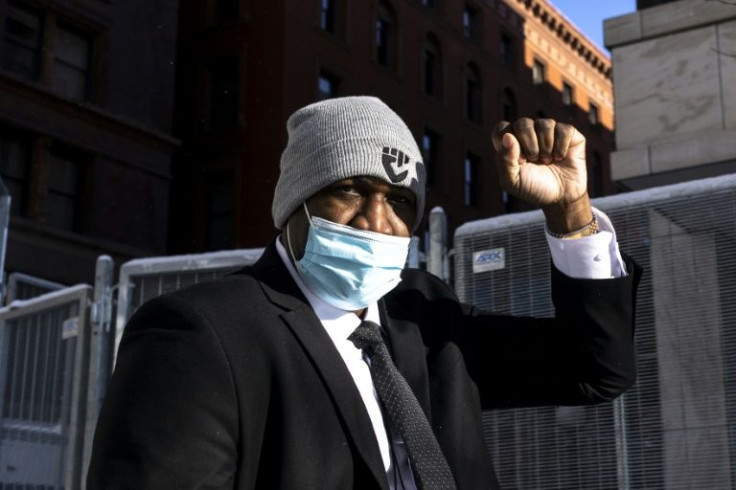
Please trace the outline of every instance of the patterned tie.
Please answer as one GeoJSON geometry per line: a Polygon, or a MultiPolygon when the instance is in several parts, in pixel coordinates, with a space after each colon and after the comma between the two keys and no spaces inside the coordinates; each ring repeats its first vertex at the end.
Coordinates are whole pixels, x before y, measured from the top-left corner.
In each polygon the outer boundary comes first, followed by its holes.
{"type": "Polygon", "coordinates": [[[398,430],[406,446],[414,476],[420,490],[451,490],[456,489],[454,478],[424,413],[407,382],[397,369],[391,359],[381,334],[379,324],[364,320],[348,338],[360,349],[365,349],[370,357],[370,368],[375,387],[387,413],[391,426],[398,430]]]}

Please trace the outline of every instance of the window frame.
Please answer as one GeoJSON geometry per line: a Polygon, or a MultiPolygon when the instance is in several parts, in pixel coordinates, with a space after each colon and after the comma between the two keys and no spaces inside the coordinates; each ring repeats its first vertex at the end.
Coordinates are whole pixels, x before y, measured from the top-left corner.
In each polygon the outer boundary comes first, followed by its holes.
{"type": "Polygon", "coordinates": [[[566,107],[570,107],[574,106],[575,102],[575,90],[574,86],[570,83],[563,80],[562,86],[561,97],[562,104],[566,107]]]}
{"type": "Polygon", "coordinates": [[[480,166],[480,158],[479,156],[468,151],[463,162],[463,173],[464,177],[463,182],[463,202],[465,206],[472,207],[478,207],[478,177],[480,166]]]}
{"type": "Polygon", "coordinates": [[[96,85],[98,76],[97,55],[100,33],[50,8],[35,8],[26,6],[15,0],[10,0],[7,4],[7,9],[16,9],[35,16],[39,19],[39,31],[37,36],[38,48],[35,53],[33,74],[29,77],[20,74],[8,67],[9,59],[7,53],[7,44],[19,44],[8,37],[7,26],[10,16],[6,16],[5,34],[3,38],[2,58],[0,66],[3,72],[10,74],[27,82],[37,84],[46,90],[62,98],[76,103],[85,102],[95,103],[98,96],[96,85]],[[64,30],[84,40],[87,44],[86,67],[83,71],[77,66],[72,65],[58,56],[57,38],[59,30],[64,30]],[[84,83],[81,92],[81,98],[68,97],[64,90],[55,85],[60,80],[55,72],[58,72],[57,63],[64,66],[70,67],[81,72],[84,83]],[[45,61],[50,58],[50,62],[45,61]]]}
{"type": "Polygon", "coordinates": [[[533,58],[532,75],[532,79],[533,85],[537,86],[542,85],[547,81],[546,76],[546,64],[542,61],[535,57],[533,58]]]}

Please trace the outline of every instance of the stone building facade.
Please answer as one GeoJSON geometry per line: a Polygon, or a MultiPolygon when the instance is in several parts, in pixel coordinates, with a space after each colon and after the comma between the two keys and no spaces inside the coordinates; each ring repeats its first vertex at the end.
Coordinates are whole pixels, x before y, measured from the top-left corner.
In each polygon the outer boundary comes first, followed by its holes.
{"type": "Polygon", "coordinates": [[[467,221],[525,208],[499,191],[489,134],[496,121],[524,116],[551,117],[574,124],[587,136],[592,194],[601,195],[616,191],[610,179],[608,155],[613,148],[613,116],[610,60],[546,0],[328,0],[257,2],[241,0],[183,2],[180,13],[180,43],[175,136],[183,142],[176,161],[170,251],[181,252],[265,245],[275,234],[269,211],[281,153],[286,141],[285,122],[291,112],[322,97],[365,94],[380,96],[405,119],[423,151],[429,177],[427,214],[433,206],[442,206],[447,213],[450,230],[467,221]]]}
{"type": "Polygon", "coordinates": [[[178,1],[174,0],[119,1],[89,0],[0,0],[0,174],[12,197],[6,272],[21,272],[64,284],[93,281],[96,257],[108,253],[118,262],[137,256],[166,253],[171,156],[178,142],[171,136],[178,1]]]}

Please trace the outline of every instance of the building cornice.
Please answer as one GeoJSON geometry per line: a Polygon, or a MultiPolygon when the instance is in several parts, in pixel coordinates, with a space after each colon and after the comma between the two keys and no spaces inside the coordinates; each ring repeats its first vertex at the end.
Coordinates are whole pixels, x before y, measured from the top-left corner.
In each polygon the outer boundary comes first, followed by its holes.
{"type": "MultiPolygon", "coordinates": [[[[572,24],[570,20],[565,17],[563,13],[544,0],[515,0],[515,4],[528,12],[528,16],[535,18],[557,36],[565,45],[605,78],[611,79],[611,65],[608,55],[600,49],[572,24]]],[[[514,0],[506,0],[510,3],[514,0]]]]}

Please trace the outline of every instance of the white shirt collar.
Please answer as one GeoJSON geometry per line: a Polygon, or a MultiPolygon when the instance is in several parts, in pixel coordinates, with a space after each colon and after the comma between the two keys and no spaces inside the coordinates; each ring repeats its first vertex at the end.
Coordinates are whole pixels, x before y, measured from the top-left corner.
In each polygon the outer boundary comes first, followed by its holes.
{"type": "MultiPolygon", "coordinates": [[[[345,340],[359,324],[362,320],[351,311],[342,310],[329,304],[314,294],[302,280],[283,245],[279,236],[276,240],[276,249],[287,270],[312,307],[312,308],[334,342],[345,340]]],[[[363,319],[372,321],[380,325],[380,316],[377,303],[368,305],[363,319]]]]}

